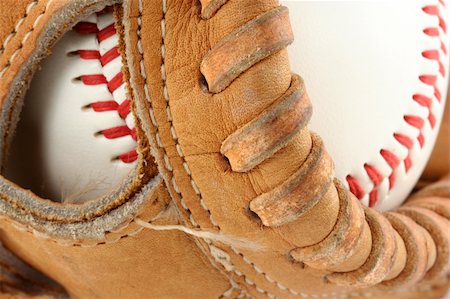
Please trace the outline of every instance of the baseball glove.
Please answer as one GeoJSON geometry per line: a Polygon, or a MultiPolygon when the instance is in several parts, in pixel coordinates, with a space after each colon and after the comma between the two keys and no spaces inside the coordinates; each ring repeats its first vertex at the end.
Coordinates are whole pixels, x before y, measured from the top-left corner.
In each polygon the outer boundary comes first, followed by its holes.
{"type": "Polygon", "coordinates": [[[26,91],[33,75],[58,39],[80,19],[113,4],[124,67],[123,72],[136,121],[138,145],[138,164],[128,178],[113,193],[80,205],[58,203],[43,199],[2,177],[0,181],[0,238],[6,250],[1,260],[0,291],[11,297],[62,297],[85,298],[390,298],[437,298],[447,292],[450,261],[449,206],[450,184],[448,177],[423,189],[397,210],[381,213],[363,206],[334,176],[333,162],[319,136],[308,130],[312,109],[302,78],[290,71],[286,48],[293,40],[287,9],[274,0],[169,0],[147,1],[78,0],[66,1],[51,0],[21,1],[5,0],[0,3],[0,98],[1,110],[0,137],[1,161],[5,161],[26,91]],[[63,286],[65,290],[14,258],[11,253],[63,286]]]}

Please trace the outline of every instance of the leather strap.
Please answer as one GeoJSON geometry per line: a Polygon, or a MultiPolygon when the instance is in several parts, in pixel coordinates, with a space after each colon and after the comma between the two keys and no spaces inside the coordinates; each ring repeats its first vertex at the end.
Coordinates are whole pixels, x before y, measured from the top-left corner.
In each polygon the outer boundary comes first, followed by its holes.
{"type": "Polygon", "coordinates": [[[211,49],[209,53],[204,57],[200,68],[208,83],[210,92],[217,93],[223,90],[236,78],[256,63],[286,47],[293,41],[293,33],[290,27],[289,16],[288,11],[286,7],[281,6],[255,18],[231,33],[225,37],[211,49]]]}
{"type": "MultiPolygon", "coordinates": [[[[424,199],[411,203],[412,207],[403,207],[397,211],[403,215],[392,213],[384,215],[356,204],[357,199],[351,194],[349,203],[348,196],[342,191],[336,193],[342,205],[335,227],[326,238],[316,245],[291,250],[291,257],[312,267],[331,270],[336,267],[336,260],[344,269],[351,257],[345,251],[353,246],[357,237],[363,234],[364,222],[369,225],[371,236],[370,253],[363,265],[350,271],[335,272],[327,276],[328,281],[341,285],[367,287],[381,283],[385,286],[412,285],[424,277],[428,280],[448,273],[448,260],[450,256],[448,249],[449,235],[444,233],[450,226],[435,211],[448,216],[449,206],[435,199],[424,199]],[[435,265],[425,274],[425,260],[431,259],[433,253],[426,250],[427,240],[417,227],[423,227],[431,236],[437,250],[435,265]],[[348,224],[351,216],[362,215],[364,209],[365,221],[354,221],[353,230],[348,224]],[[344,213],[347,207],[354,207],[356,211],[344,213]],[[410,231],[411,226],[419,231],[410,231]]],[[[332,164],[323,150],[319,137],[305,133],[302,138],[312,138],[312,148],[299,170],[275,188],[254,198],[249,205],[250,210],[254,212],[265,226],[283,226],[301,217],[304,213],[314,208],[330,188],[330,180],[334,173],[332,164]]],[[[210,92],[218,93],[224,90],[240,75],[261,60],[254,55],[262,47],[281,49],[284,43],[279,37],[288,37],[292,33],[288,25],[278,24],[277,34],[265,36],[270,40],[253,43],[252,39],[239,37],[253,35],[256,23],[262,32],[273,30],[274,23],[268,21],[280,15],[284,10],[279,8],[262,15],[249,22],[237,31],[223,38],[204,58],[200,69],[208,84],[210,92]],[[234,44],[239,44],[238,50],[233,52],[234,44]]],[[[288,122],[272,121],[270,126],[264,120],[272,113],[273,105],[257,119],[246,124],[224,141],[221,152],[228,158],[233,171],[244,172],[263,164],[265,160],[274,155],[291,140],[288,122]],[[287,130],[276,129],[287,124],[287,130]]],[[[310,114],[296,114],[304,118],[303,122],[297,119],[296,123],[309,122],[310,114]]],[[[262,58],[269,56],[272,52],[263,50],[262,58]]],[[[449,195],[441,187],[439,195],[449,195]]],[[[358,250],[363,251],[368,246],[361,246],[358,250]]],[[[417,196],[427,195],[426,190],[417,196]]],[[[292,236],[283,236],[288,240],[292,236]]]]}

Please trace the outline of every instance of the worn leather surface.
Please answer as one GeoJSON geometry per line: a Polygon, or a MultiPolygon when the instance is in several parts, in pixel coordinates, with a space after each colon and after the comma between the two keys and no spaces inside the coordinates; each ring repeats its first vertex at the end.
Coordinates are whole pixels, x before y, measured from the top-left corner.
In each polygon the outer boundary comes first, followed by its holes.
{"type": "MultiPolygon", "coordinates": [[[[290,143],[252,170],[242,173],[233,172],[220,150],[222,142],[231,134],[264,111],[287,90],[292,80],[286,50],[281,50],[255,65],[233,81],[227,89],[217,94],[210,94],[200,73],[200,64],[206,53],[226,35],[255,17],[278,6],[276,0],[260,0],[254,1],[228,0],[209,21],[202,19],[200,2],[193,0],[142,1],[135,0],[124,2],[123,18],[125,45],[124,54],[128,64],[130,92],[135,102],[135,112],[143,129],[140,138],[149,143],[158,168],[139,168],[148,180],[135,180],[130,192],[119,193],[120,200],[102,199],[80,208],[62,207],[37,198],[4,179],[1,184],[0,239],[17,256],[61,283],[74,298],[235,298],[239,295],[258,298],[333,298],[346,297],[392,298],[434,298],[443,294],[448,286],[446,279],[389,293],[382,289],[356,290],[350,287],[344,288],[325,282],[323,278],[327,272],[302,266],[289,258],[289,251],[296,246],[312,245],[323,239],[333,228],[337,213],[336,190],[331,187],[326,197],[310,212],[282,227],[264,227],[248,209],[249,202],[257,196],[278,186],[302,165],[311,148],[310,132],[302,131],[290,143]],[[134,219],[150,222],[174,199],[182,219],[160,219],[154,224],[163,225],[180,223],[188,227],[241,238],[261,247],[251,249],[243,248],[242,244],[229,245],[219,242],[191,237],[183,233],[142,229],[134,219]],[[39,213],[32,214],[34,202],[38,202],[39,213]],[[95,234],[88,232],[95,227],[95,234]]],[[[68,13],[59,15],[66,21],[52,25],[60,28],[54,31],[42,26],[42,30],[53,36],[45,44],[37,28],[1,79],[0,92],[4,136],[10,134],[11,105],[26,89],[27,81],[37,66],[32,53],[42,51],[42,57],[49,53],[39,47],[48,45],[61,34],[74,14],[91,12],[94,8],[78,1],[79,11],[55,0],[41,18],[43,24],[49,24],[52,13],[61,8],[68,13]]],[[[17,37],[0,57],[0,65],[6,65],[22,36],[18,32],[17,37]]],[[[12,21],[0,25],[10,31],[12,21]]],[[[140,158],[151,164],[149,156],[144,155],[140,158]]],[[[36,18],[31,17],[25,21],[33,23],[36,18]]],[[[44,8],[47,1],[38,1],[44,8]]],[[[111,4],[107,1],[96,4],[111,4]]]]}
{"type": "Polygon", "coordinates": [[[62,287],[41,273],[32,268],[19,259],[2,245],[0,243],[0,294],[4,297],[8,296],[15,297],[25,297],[30,296],[38,298],[67,298],[67,295],[62,287]]]}
{"type": "MultiPolygon", "coordinates": [[[[264,229],[247,215],[247,203],[260,192],[269,190],[284,180],[300,165],[304,158],[301,152],[308,148],[306,140],[297,139],[282,151],[283,157],[271,159],[266,165],[250,173],[232,173],[220,152],[220,145],[227,136],[261,112],[289,87],[291,77],[285,50],[275,54],[242,75],[224,92],[214,95],[208,93],[199,85],[200,79],[199,68],[200,62],[211,46],[216,43],[225,35],[245,22],[277,5],[276,1],[256,1],[254,5],[242,6],[239,1],[227,3],[210,21],[203,21],[199,16],[200,7],[196,1],[168,1],[165,16],[166,31],[165,42],[165,58],[161,52],[161,19],[163,15],[163,6],[144,2],[141,13],[137,2],[129,2],[130,18],[130,43],[129,56],[140,57],[138,46],[139,38],[143,48],[143,59],[130,67],[134,91],[139,92],[141,102],[137,102],[139,114],[147,119],[147,133],[156,137],[157,131],[163,147],[151,144],[157,148],[160,170],[166,177],[172,195],[188,220],[192,216],[202,229],[212,229],[227,234],[259,241],[273,250],[266,252],[242,252],[216,244],[212,245],[225,251],[229,257],[231,265],[228,275],[240,282],[250,281],[253,285],[248,285],[248,292],[253,296],[259,295],[258,288],[266,295],[273,293],[278,296],[290,296],[290,292],[279,288],[277,284],[268,281],[275,280],[287,287],[309,292],[321,289],[325,292],[332,290],[313,281],[320,281],[322,274],[293,265],[285,258],[291,245],[280,236],[281,231],[274,229],[264,229]],[[142,27],[140,36],[135,36],[133,26],[138,25],[137,17],[141,19],[142,27]],[[139,63],[144,63],[147,76],[145,81],[139,74],[139,63]],[[143,90],[146,83],[149,91],[151,103],[146,102],[143,90]],[[149,103],[153,111],[157,127],[151,121],[151,115],[145,115],[150,110],[149,103]],[[167,109],[169,103],[173,123],[168,120],[167,109]],[[164,81],[161,73],[162,62],[167,73],[164,81]],[[170,166],[164,163],[165,155],[170,160],[170,166]],[[175,130],[178,139],[173,138],[171,130],[175,130]],[[168,104],[163,92],[167,88],[168,104]],[[182,200],[186,203],[188,209],[183,209],[182,200]],[[256,263],[260,273],[255,268],[256,263]]],[[[316,234],[318,242],[321,234],[327,234],[319,229],[316,234]]],[[[322,219],[316,219],[316,228],[322,219]]]]}
{"type": "Polygon", "coordinates": [[[288,145],[252,170],[245,173],[232,172],[227,161],[219,152],[221,143],[233,132],[259,115],[290,86],[291,76],[285,51],[280,51],[255,65],[240,76],[226,90],[216,94],[208,93],[203,85],[199,71],[200,63],[208,51],[226,35],[253,18],[277,6],[276,1],[256,1],[244,6],[241,1],[230,1],[220,8],[212,18],[206,21],[199,17],[200,7],[196,1],[167,1],[167,5],[155,5],[144,2],[141,8],[136,2],[128,2],[126,8],[130,15],[127,57],[132,57],[136,60],[130,65],[132,86],[137,102],[139,116],[144,120],[146,132],[154,147],[160,171],[164,176],[171,194],[176,200],[185,217],[187,225],[198,225],[204,229],[211,229],[227,234],[255,240],[272,249],[267,252],[258,252],[212,244],[226,252],[230,259],[221,265],[227,269],[229,276],[245,285],[247,292],[253,296],[278,296],[283,298],[294,297],[302,293],[306,296],[316,295],[333,297],[333,293],[346,291],[323,283],[324,272],[301,267],[285,257],[293,245],[312,245],[327,234],[326,219],[334,219],[333,203],[318,210],[322,212],[303,226],[300,219],[280,228],[262,227],[248,211],[248,203],[258,195],[270,190],[286,180],[302,163],[310,148],[308,135],[301,133],[288,145]]]}
{"type": "Polygon", "coordinates": [[[14,31],[15,24],[16,26],[17,21],[24,17],[27,13],[26,7],[32,2],[38,2],[36,1],[23,1],[5,0],[0,3],[0,10],[2,13],[0,16],[1,27],[0,28],[0,40],[2,41],[2,45],[0,48],[0,52],[4,52],[4,44],[8,36],[13,35],[15,30],[14,31]]]}
{"type": "MultiPolygon", "coordinates": [[[[231,288],[230,282],[204,256],[190,237],[180,232],[158,232],[145,229],[132,220],[137,217],[143,221],[150,221],[166,210],[170,201],[166,188],[157,173],[153,159],[148,154],[148,143],[144,136],[139,140],[140,164],[116,194],[84,205],[63,205],[39,198],[2,178],[2,196],[0,211],[0,241],[12,252],[24,261],[58,281],[73,298],[140,298],[150,296],[156,298],[182,298],[217,297],[231,288]]],[[[2,75],[0,82],[0,102],[2,106],[2,151],[6,152],[6,145],[20,109],[20,104],[32,74],[36,69],[40,60],[50,54],[51,45],[74,23],[85,16],[113,3],[112,1],[19,1],[17,8],[29,6],[27,15],[21,22],[22,15],[15,15],[16,10],[2,8],[0,28],[6,32],[17,30],[0,55],[2,75]]],[[[8,291],[6,285],[0,283],[5,295],[12,298],[28,296],[25,290],[8,291]]],[[[176,216],[154,222],[159,225],[179,223],[176,216]]],[[[56,297],[50,291],[42,297],[56,297]]],[[[2,1],[2,5],[13,5],[2,1]]],[[[229,295],[237,294],[232,291],[229,295]]]]}
{"type": "MultiPolygon", "coordinates": [[[[9,222],[3,220],[1,237],[2,241],[9,249],[39,270],[48,274],[64,286],[73,298],[145,298],[149,296],[156,298],[214,298],[230,288],[229,282],[217,271],[203,255],[192,240],[182,232],[158,232],[144,229],[132,221],[127,227],[114,233],[108,233],[103,240],[98,240],[76,244],[64,243],[60,240],[50,239],[44,240],[26,230],[19,231],[9,222]]],[[[139,218],[145,220],[151,219],[154,215],[155,201],[166,203],[170,200],[162,185],[159,194],[143,206],[139,218]]],[[[161,225],[171,223],[170,220],[156,222],[161,225]]]]}

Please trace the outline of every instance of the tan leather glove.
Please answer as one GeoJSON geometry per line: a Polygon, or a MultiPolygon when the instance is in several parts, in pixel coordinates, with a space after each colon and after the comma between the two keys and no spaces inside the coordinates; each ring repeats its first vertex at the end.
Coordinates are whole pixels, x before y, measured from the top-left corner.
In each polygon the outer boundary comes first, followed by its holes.
{"type": "MultiPolygon", "coordinates": [[[[362,206],[334,177],[333,164],[318,136],[310,133],[307,126],[311,113],[311,107],[302,79],[290,72],[286,48],[293,38],[287,10],[275,0],[168,0],[148,1],[130,0],[116,6],[117,26],[121,36],[126,79],[137,122],[139,162],[137,168],[127,181],[110,195],[79,205],[59,204],[42,199],[5,179],[0,179],[0,240],[14,254],[61,284],[73,298],[393,298],[437,298],[447,291],[450,254],[449,217],[450,184],[447,179],[423,191],[399,210],[382,214],[362,206]]],[[[5,159],[23,98],[32,75],[58,38],[82,17],[100,10],[116,1],[7,1],[0,3],[0,39],[3,45],[0,51],[1,160],[5,159]]]]}

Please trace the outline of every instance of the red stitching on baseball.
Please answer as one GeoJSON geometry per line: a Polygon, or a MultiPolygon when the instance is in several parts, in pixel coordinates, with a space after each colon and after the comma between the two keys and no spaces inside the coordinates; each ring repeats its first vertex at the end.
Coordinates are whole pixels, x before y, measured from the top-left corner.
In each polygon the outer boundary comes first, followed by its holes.
{"type": "Polygon", "coordinates": [[[441,44],[441,49],[446,56],[448,54],[447,50],[448,51],[444,43],[442,41],[441,44]]]}
{"type": "Polygon", "coordinates": [[[371,180],[374,184],[376,186],[377,186],[382,183],[383,177],[376,168],[370,165],[366,164],[365,163],[364,167],[371,180]]]}
{"type": "Polygon", "coordinates": [[[125,163],[131,163],[137,160],[138,155],[136,150],[133,150],[131,151],[120,155],[119,158],[121,160],[125,163]]]}
{"type": "Polygon", "coordinates": [[[414,127],[420,130],[423,128],[425,122],[421,117],[417,116],[409,115],[405,115],[404,118],[407,123],[413,127],[414,127]]]}
{"type": "Polygon", "coordinates": [[[419,94],[415,94],[414,96],[413,94],[413,100],[415,101],[422,106],[430,108],[432,104],[432,99],[430,97],[423,95],[419,94]]]}
{"type": "Polygon", "coordinates": [[[347,175],[346,179],[348,183],[350,191],[359,199],[361,200],[364,197],[365,193],[361,185],[357,179],[350,175],[347,175]]]}
{"type": "Polygon", "coordinates": [[[410,156],[409,154],[405,160],[404,159],[404,164],[406,172],[408,172],[410,169],[412,165],[412,161],[410,156]]]}
{"type": "Polygon", "coordinates": [[[428,117],[428,121],[429,121],[431,127],[434,129],[436,123],[436,119],[433,113],[430,112],[428,117]]]}
{"type": "Polygon", "coordinates": [[[429,50],[422,52],[422,56],[425,58],[432,60],[435,60],[439,65],[439,71],[443,77],[444,75],[445,77],[445,68],[443,64],[440,60],[440,55],[439,50],[429,50]]]}
{"type": "Polygon", "coordinates": [[[400,160],[395,154],[390,151],[383,149],[380,152],[380,153],[385,160],[392,169],[393,170],[395,170],[398,166],[400,164],[400,160]]]}
{"type": "Polygon", "coordinates": [[[124,73],[120,72],[117,74],[108,82],[107,83],[108,88],[110,91],[112,93],[123,84],[123,74],[124,73]]]}
{"type": "Polygon", "coordinates": [[[118,110],[119,104],[115,101],[102,101],[100,102],[95,102],[90,104],[90,107],[96,112],[111,111],[118,110]]]}
{"type": "Polygon", "coordinates": [[[81,78],[83,84],[88,85],[96,85],[107,84],[108,82],[106,78],[103,74],[96,74],[92,75],[82,75],[81,78]]]}
{"type": "Polygon", "coordinates": [[[117,108],[117,110],[120,116],[124,119],[126,118],[126,117],[131,111],[130,101],[128,99],[123,102],[117,108]]]}
{"type": "Polygon", "coordinates": [[[439,20],[439,27],[444,31],[442,32],[447,33],[447,26],[444,19],[441,17],[439,8],[438,7],[434,5],[429,5],[431,6],[427,6],[423,7],[423,11],[428,14],[436,16],[439,20]]]}
{"type": "Polygon", "coordinates": [[[435,37],[439,37],[439,30],[438,28],[430,27],[432,28],[427,28],[423,30],[424,33],[430,36],[435,37]]]}
{"type": "Polygon", "coordinates": [[[115,35],[116,35],[116,30],[114,24],[112,24],[101,30],[97,33],[97,38],[99,42],[101,42],[115,35]]]}
{"type": "MultiPolygon", "coordinates": [[[[98,44],[116,35],[115,23],[110,24],[100,31],[96,23],[88,22],[80,22],[72,28],[79,34],[95,34],[98,44]]],[[[125,120],[127,116],[131,113],[131,102],[127,99],[120,103],[116,102],[114,98],[109,100],[93,102],[88,105],[94,112],[117,111],[120,118],[125,120]]],[[[110,81],[102,74],[88,74],[80,76],[82,83],[86,85],[106,85],[111,94],[124,84],[123,78],[123,74],[120,70],[110,81]]],[[[114,46],[102,55],[99,50],[87,50],[81,49],[76,52],[81,59],[89,60],[94,59],[98,60],[103,67],[120,56],[118,46],[114,46]]],[[[112,139],[130,136],[133,140],[137,141],[136,129],[128,127],[125,123],[125,125],[104,129],[97,133],[108,139],[112,139]]],[[[116,157],[124,163],[132,163],[137,160],[138,154],[135,148],[116,157]]],[[[108,7],[97,14],[98,16],[107,13],[112,13],[113,7],[108,7]]]]}
{"type": "Polygon", "coordinates": [[[118,49],[118,47],[114,47],[106,52],[104,55],[99,57],[100,63],[101,61],[102,66],[104,66],[116,58],[120,56],[118,49]]]}
{"type": "Polygon", "coordinates": [[[78,54],[80,57],[80,58],[88,60],[90,59],[94,59],[97,60],[101,58],[99,51],[93,50],[78,50],[78,54]]]}
{"type": "Polygon", "coordinates": [[[101,132],[105,137],[109,139],[113,139],[129,135],[131,135],[131,130],[128,126],[124,125],[125,126],[119,126],[103,130],[101,132]]]}
{"type": "MultiPolygon", "coordinates": [[[[442,95],[437,85],[438,76],[446,77],[446,70],[444,61],[440,51],[445,55],[449,53],[442,37],[443,34],[447,34],[448,28],[446,20],[442,15],[442,11],[440,5],[446,8],[446,4],[444,0],[438,0],[439,4],[423,6],[422,10],[425,14],[438,18],[438,27],[423,28],[423,33],[428,36],[434,38],[439,38],[440,44],[440,49],[430,49],[426,50],[421,53],[424,59],[435,61],[439,67],[439,74],[423,74],[418,77],[421,83],[433,87],[434,95],[438,103],[442,103],[442,95]]],[[[388,164],[392,170],[389,180],[389,188],[392,189],[396,183],[395,176],[395,171],[402,162],[407,173],[413,165],[410,152],[413,148],[414,144],[414,139],[396,131],[394,138],[409,151],[405,159],[401,159],[394,153],[383,148],[380,153],[388,164]]],[[[404,119],[407,124],[419,130],[419,134],[417,138],[418,144],[422,149],[425,144],[425,138],[423,134],[423,129],[426,122],[430,125],[433,130],[436,126],[436,118],[432,111],[433,100],[430,96],[422,94],[413,94],[412,99],[418,104],[428,109],[428,115],[426,119],[419,116],[411,115],[405,115],[404,119]]],[[[378,170],[372,165],[365,164],[364,167],[368,176],[373,183],[373,188],[367,192],[369,195],[369,207],[375,206],[378,200],[378,188],[384,178],[378,170]]],[[[352,193],[359,199],[363,199],[366,194],[360,182],[353,175],[347,175],[346,180],[352,193]]]]}
{"type": "Polygon", "coordinates": [[[378,198],[378,190],[374,190],[369,193],[369,207],[374,207],[377,202],[378,198]]]}
{"type": "Polygon", "coordinates": [[[411,149],[413,146],[414,141],[409,137],[403,134],[398,133],[394,133],[394,137],[397,141],[408,149],[411,149]]]}
{"type": "Polygon", "coordinates": [[[137,141],[137,135],[136,130],[137,129],[133,128],[130,133],[131,137],[136,141],[137,141]]]}

